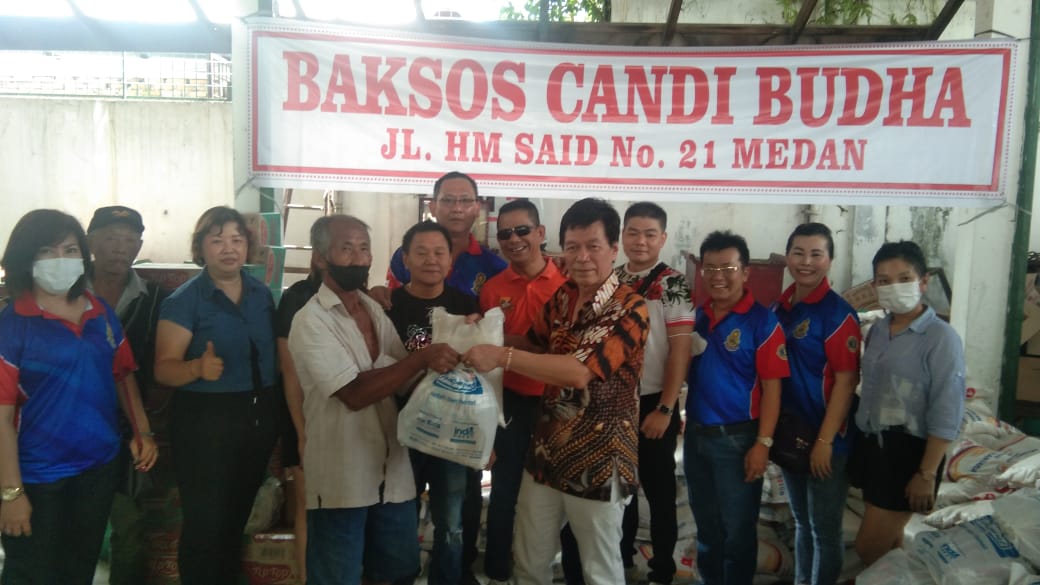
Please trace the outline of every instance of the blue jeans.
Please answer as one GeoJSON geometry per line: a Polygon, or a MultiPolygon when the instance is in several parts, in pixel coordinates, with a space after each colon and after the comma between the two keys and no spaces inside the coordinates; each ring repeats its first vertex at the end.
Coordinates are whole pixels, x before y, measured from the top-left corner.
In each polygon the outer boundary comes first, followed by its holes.
{"type": "Polygon", "coordinates": [[[463,508],[470,469],[460,464],[412,450],[410,454],[417,485],[417,493],[421,492],[422,486],[428,483],[430,508],[434,531],[428,580],[429,585],[458,585],[462,579],[463,535],[463,508]]]}
{"type": "Polygon", "coordinates": [[[487,577],[501,581],[508,580],[512,574],[512,549],[516,504],[524,469],[524,460],[536,420],[540,396],[523,396],[507,389],[503,392],[504,414],[508,424],[505,428],[498,428],[495,439],[496,460],[492,468],[491,489],[487,513],[487,538],[484,563],[484,571],[487,577]]]}
{"type": "Polygon", "coordinates": [[[829,478],[818,479],[807,473],[783,472],[791,509],[795,519],[796,534],[795,547],[796,566],[795,573],[797,584],[832,585],[837,583],[842,570],[844,549],[842,523],[848,487],[846,471],[847,455],[834,453],[831,460],[832,474],[829,478]]]}
{"type": "Polygon", "coordinates": [[[705,585],[751,585],[757,566],[757,525],[763,483],[761,479],[750,483],[744,481],[744,457],[756,441],[757,432],[750,431],[712,436],[696,433],[687,425],[684,446],[684,465],[691,507],[697,527],[698,553],[698,566],[705,585]]]}
{"type": "Polygon", "coordinates": [[[388,503],[359,508],[311,509],[307,511],[308,539],[306,557],[308,585],[360,585],[363,571],[366,579],[376,582],[392,582],[416,576],[419,565],[418,527],[414,499],[401,503],[388,503]]]}

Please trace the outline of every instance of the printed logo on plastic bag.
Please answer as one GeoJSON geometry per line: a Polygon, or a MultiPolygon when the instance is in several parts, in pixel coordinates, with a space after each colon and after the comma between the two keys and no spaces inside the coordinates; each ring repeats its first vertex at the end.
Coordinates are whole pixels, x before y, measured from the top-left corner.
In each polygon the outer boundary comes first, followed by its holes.
{"type": "Polygon", "coordinates": [[[440,375],[436,379],[433,383],[435,387],[447,390],[455,393],[467,395],[479,395],[483,393],[483,386],[472,371],[459,368],[453,370],[440,375]]]}

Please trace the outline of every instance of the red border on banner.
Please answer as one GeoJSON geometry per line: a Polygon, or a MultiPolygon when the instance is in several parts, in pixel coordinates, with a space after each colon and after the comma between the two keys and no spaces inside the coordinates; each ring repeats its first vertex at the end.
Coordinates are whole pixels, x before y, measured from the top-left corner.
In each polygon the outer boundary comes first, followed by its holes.
{"type": "MultiPolygon", "coordinates": [[[[588,185],[729,188],[759,188],[825,190],[944,191],[955,197],[959,191],[966,197],[973,193],[993,193],[1000,189],[1000,169],[1004,154],[1012,54],[1011,47],[947,48],[908,47],[898,48],[837,48],[828,50],[815,46],[798,49],[764,50],[758,47],[745,49],[644,51],[623,49],[591,49],[581,46],[573,50],[558,48],[523,48],[524,53],[547,55],[569,55],[645,57],[666,55],[670,57],[698,57],[715,56],[738,58],[801,56],[808,52],[825,56],[868,55],[999,55],[1002,63],[1000,96],[999,103],[1003,105],[998,115],[990,184],[963,184],[812,181],[661,179],[637,179],[610,177],[581,177],[542,175],[469,173],[484,181],[552,183],[588,185]]],[[[264,37],[327,41],[348,41],[366,44],[440,48],[489,52],[515,53],[516,48],[480,45],[470,41],[430,41],[418,39],[401,39],[390,36],[375,38],[350,34],[250,30],[251,53],[249,60],[251,91],[251,123],[249,131],[252,171],[269,175],[280,174],[287,177],[313,175],[388,178],[436,179],[441,173],[428,171],[384,170],[261,164],[258,159],[259,107],[257,98],[259,89],[258,69],[255,58],[260,37],[264,37]]]]}

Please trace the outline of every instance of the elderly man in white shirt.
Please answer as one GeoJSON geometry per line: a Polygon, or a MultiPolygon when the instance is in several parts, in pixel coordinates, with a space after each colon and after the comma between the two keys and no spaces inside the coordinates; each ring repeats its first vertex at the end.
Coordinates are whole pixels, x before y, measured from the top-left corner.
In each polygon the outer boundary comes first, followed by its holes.
{"type": "Polygon", "coordinates": [[[325,275],[318,293],[295,315],[289,338],[289,347],[303,389],[306,442],[303,464],[308,471],[307,500],[309,534],[307,556],[308,583],[315,585],[359,585],[363,572],[366,583],[389,583],[415,575],[419,568],[415,488],[407,451],[397,440],[397,408],[394,395],[408,390],[415,379],[428,368],[443,373],[458,364],[459,355],[446,344],[435,344],[415,353],[406,352],[392,324],[380,305],[364,294],[371,262],[369,226],[352,216],[331,216],[319,219],[312,233],[314,261],[325,275]]]}

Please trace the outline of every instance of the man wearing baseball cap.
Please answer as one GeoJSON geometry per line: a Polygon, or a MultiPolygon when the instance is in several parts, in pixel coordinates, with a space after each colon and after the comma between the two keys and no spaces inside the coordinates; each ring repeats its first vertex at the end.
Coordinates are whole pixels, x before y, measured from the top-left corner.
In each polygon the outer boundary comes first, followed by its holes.
{"type": "MultiPolygon", "coordinates": [[[[142,246],[143,223],[140,212],[124,206],[107,206],[96,210],[88,226],[87,232],[90,249],[94,257],[94,269],[91,279],[92,291],[114,308],[119,318],[139,368],[136,374],[143,402],[147,408],[156,402],[153,372],[156,327],[160,304],[167,294],[154,283],[143,280],[131,267],[142,246]]],[[[130,495],[117,491],[111,514],[111,561],[110,584],[115,585],[141,584],[147,581],[147,550],[144,536],[145,510],[141,502],[130,495]]],[[[158,421],[157,413],[150,410],[149,417],[153,429],[165,429],[165,421],[158,421]]]]}

